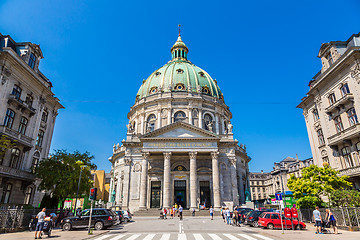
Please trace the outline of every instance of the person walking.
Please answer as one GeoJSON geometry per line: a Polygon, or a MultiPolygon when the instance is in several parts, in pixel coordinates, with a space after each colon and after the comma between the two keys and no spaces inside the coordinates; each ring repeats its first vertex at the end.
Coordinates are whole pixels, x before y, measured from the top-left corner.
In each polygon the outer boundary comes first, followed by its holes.
{"type": "Polygon", "coordinates": [[[225,212],[226,216],[226,220],[227,224],[231,224],[230,212],[229,208],[226,208],[225,212]]]}
{"type": "Polygon", "coordinates": [[[221,213],[224,223],[225,221],[225,209],[223,208],[221,208],[221,213]]]}
{"type": "Polygon", "coordinates": [[[178,206],[176,202],[174,207],[175,209],[174,214],[178,214],[178,206]]]}
{"type": "Polygon", "coordinates": [[[313,212],[313,217],[315,222],[316,232],[314,233],[319,234],[317,233],[322,234],[324,233],[321,232],[321,228],[322,220],[321,215],[319,209],[319,208],[317,205],[315,209],[313,212]]]}
{"type": "Polygon", "coordinates": [[[40,236],[44,226],[45,219],[46,213],[45,215],[46,209],[47,208],[43,208],[41,212],[38,213],[36,217],[38,220],[35,231],[35,239],[42,239],[42,237],[40,236]]]}
{"type": "Polygon", "coordinates": [[[192,215],[194,218],[195,214],[195,208],[192,208],[192,215]]]}
{"type": "Polygon", "coordinates": [[[167,218],[167,209],[165,208],[164,207],[163,212],[164,220],[168,219],[167,218]]]}
{"type": "Polygon", "coordinates": [[[181,221],[183,218],[183,208],[180,204],[179,207],[179,215],[181,221]]]}
{"type": "Polygon", "coordinates": [[[336,226],[336,220],[334,216],[330,210],[331,209],[326,209],[326,221],[328,221],[329,222],[332,227],[333,225],[334,233],[334,234],[338,234],[338,230],[336,226]]]}
{"type": "Polygon", "coordinates": [[[170,208],[170,215],[171,219],[173,219],[174,213],[174,208],[170,208]]]}
{"type": "Polygon", "coordinates": [[[238,212],[236,207],[233,212],[233,218],[234,226],[238,226],[238,221],[239,223],[238,219],[239,215],[238,217],[238,212]]]}
{"type": "Polygon", "coordinates": [[[213,216],[214,210],[212,206],[211,205],[209,210],[211,219],[212,220],[213,220],[213,216]]]}

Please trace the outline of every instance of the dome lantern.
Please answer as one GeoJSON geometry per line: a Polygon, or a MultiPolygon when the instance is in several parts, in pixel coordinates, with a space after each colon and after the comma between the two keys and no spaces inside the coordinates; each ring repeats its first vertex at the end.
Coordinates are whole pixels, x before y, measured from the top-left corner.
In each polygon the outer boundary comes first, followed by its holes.
{"type": "Polygon", "coordinates": [[[177,41],[175,43],[171,49],[172,57],[172,59],[173,61],[178,60],[187,60],[187,54],[189,50],[188,49],[184,42],[183,42],[181,38],[180,27],[182,25],[179,25],[179,33],[177,41]]]}

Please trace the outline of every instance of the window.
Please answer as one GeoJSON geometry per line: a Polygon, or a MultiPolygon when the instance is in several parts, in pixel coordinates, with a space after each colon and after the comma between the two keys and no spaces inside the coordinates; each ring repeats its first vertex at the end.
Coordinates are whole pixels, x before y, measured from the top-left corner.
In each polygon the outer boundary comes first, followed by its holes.
{"type": "Polygon", "coordinates": [[[152,94],[154,94],[158,92],[158,88],[157,87],[153,87],[151,88],[149,93],[152,94]]]}
{"type": "Polygon", "coordinates": [[[334,104],[336,102],[336,98],[334,93],[333,93],[328,96],[328,97],[330,105],[334,104]]]}
{"type": "Polygon", "coordinates": [[[253,186],[252,191],[253,192],[255,192],[255,188],[253,186]]]}
{"type": "Polygon", "coordinates": [[[312,111],[314,120],[315,121],[319,120],[319,116],[318,111],[316,108],[312,111]]]}
{"type": "Polygon", "coordinates": [[[5,185],[3,189],[3,192],[1,202],[4,203],[9,203],[10,199],[10,197],[12,189],[12,184],[8,183],[6,184],[5,185]]]}
{"type": "Polygon", "coordinates": [[[186,119],[186,115],[183,111],[179,111],[175,113],[174,116],[174,122],[181,121],[187,120],[186,119]]]}
{"type": "Polygon", "coordinates": [[[32,53],[30,53],[30,55],[28,65],[33,69],[34,69],[36,61],[36,58],[34,54],[32,53]]]}
{"type": "Polygon", "coordinates": [[[25,102],[26,103],[28,107],[32,107],[33,101],[33,97],[32,96],[28,94],[26,97],[25,102]]]}
{"type": "Polygon", "coordinates": [[[264,218],[269,219],[270,219],[270,214],[266,214],[264,217],[264,218]]]}
{"type": "Polygon", "coordinates": [[[31,197],[33,189],[32,187],[28,187],[26,190],[25,195],[24,204],[30,204],[31,197]]]}
{"type": "Polygon", "coordinates": [[[323,162],[323,163],[327,163],[330,167],[329,159],[327,155],[326,157],[324,157],[322,158],[323,162]]]}
{"type": "Polygon", "coordinates": [[[199,72],[199,74],[201,77],[205,77],[205,76],[204,72],[199,72]]]}
{"type": "Polygon", "coordinates": [[[261,192],[261,188],[259,186],[257,190],[259,191],[257,192],[261,192]]]}
{"type": "Polygon", "coordinates": [[[9,109],[7,109],[6,115],[4,121],[4,126],[9,128],[13,128],[12,127],[14,120],[15,116],[15,112],[13,110],[9,109]]]}
{"type": "Polygon", "coordinates": [[[12,168],[19,168],[20,162],[20,150],[17,148],[13,148],[11,152],[11,157],[9,166],[12,168]]]}
{"type": "Polygon", "coordinates": [[[43,142],[44,135],[44,131],[43,130],[39,130],[39,131],[36,142],[36,146],[37,146],[41,147],[43,142]]]}
{"type": "Polygon", "coordinates": [[[213,120],[211,115],[209,114],[205,114],[204,117],[204,126],[206,130],[210,130],[211,127],[212,129],[213,120]]]}
{"type": "Polygon", "coordinates": [[[185,88],[184,84],[180,83],[178,83],[177,85],[176,83],[175,90],[180,91],[184,91],[185,89],[185,88]]]}
{"type": "Polygon", "coordinates": [[[12,95],[14,95],[17,100],[20,100],[21,95],[22,91],[22,90],[18,85],[14,85],[12,93],[12,95]]]}
{"type": "Polygon", "coordinates": [[[354,166],[353,165],[351,154],[351,150],[350,147],[344,147],[343,149],[342,147],[341,153],[342,151],[342,156],[343,156],[345,164],[345,168],[349,168],[354,166]]]}
{"type": "Polygon", "coordinates": [[[44,110],[42,114],[41,120],[46,123],[48,118],[48,111],[46,110],[44,110]]]}
{"type": "Polygon", "coordinates": [[[343,125],[341,119],[341,118],[342,117],[338,116],[334,118],[334,121],[337,133],[338,132],[340,132],[344,130],[343,125]]]}
{"type": "Polygon", "coordinates": [[[356,124],[357,122],[358,124],[358,121],[356,113],[354,108],[350,108],[347,112],[347,115],[349,120],[350,126],[352,126],[356,124]]]}
{"type": "Polygon", "coordinates": [[[155,130],[155,126],[156,118],[154,114],[151,114],[147,119],[147,126],[146,130],[147,132],[151,132],[155,130]]]}
{"type": "Polygon", "coordinates": [[[35,152],[33,156],[32,166],[31,170],[34,174],[35,172],[39,162],[40,156],[39,152],[35,152]]]}
{"type": "Polygon", "coordinates": [[[18,131],[20,133],[23,135],[25,135],[28,122],[28,119],[24,117],[21,117],[18,131]]]}
{"type": "Polygon", "coordinates": [[[280,219],[278,214],[271,214],[271,219],[280,219]]]}
{"type": "Polygon", "coordinates": [[[181,74],[185,71],[182,69],[178,69],[176,70],[178,74],[181,74]]]}
{"type": "Polygon", "coordinates": [[[326,58],[329,64],[330,67],[333,63],[333,59],[331,53],[329,53],[326,58]]]}
{"type": "Polygon", "coordinates": [[[325,144],[325,142],[323,134],[322,129],[318,129],[320,130],[317,130],[317,132],[319,143],[320,146],[325,144]]]}
{"type": "Polygon", "coordinates": [[[209,95],[210,93],[210,91],[208,87],[206,86],[202,88],[202,93],[205,94],[209,95]]]}
{"type": "Polygon", "coordinates": [[[159,76],[161,75],[161,72],[155,72],[157,73],[154,75],[159,76]]]}
{"type": "Polygon", "coordinates": [[[342,96],[346,96],[345,95],[350,93],[350,91],[347,83],[343,84],[341,88],[340,88],[342,96]]]}

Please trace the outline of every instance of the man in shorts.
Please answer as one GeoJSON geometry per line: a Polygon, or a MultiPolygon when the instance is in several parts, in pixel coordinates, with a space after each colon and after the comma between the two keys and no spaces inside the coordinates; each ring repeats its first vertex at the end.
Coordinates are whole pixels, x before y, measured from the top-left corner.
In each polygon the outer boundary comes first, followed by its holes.
{"type": "Polygon", "coordinates": [[[315,210],[313,212],[313,216],[315,221],[316,233],[316,234],[320,233],[318,234],[322,234],[321,229],[322,220],[321,216],[318,205],[315,210]]]}
{"type": "Polygon", "coordinates": [[[213,216],[214,210],[212,206],[210,206],[210,210],[209,208],[211,220],[213,220],[213,216]]]}
{"type": "Polygon", "coordinates": [[[36,217],[38,220],[35,231],[35,239],[41,239],[41,236],[40,236],[44,226],[45,219],[46,213],[45,215],[46,209],[47,208],[43,208],[41,212],[38,213],[36,217]],[[38,232],[38,236],[37,234],[38,232]]]}

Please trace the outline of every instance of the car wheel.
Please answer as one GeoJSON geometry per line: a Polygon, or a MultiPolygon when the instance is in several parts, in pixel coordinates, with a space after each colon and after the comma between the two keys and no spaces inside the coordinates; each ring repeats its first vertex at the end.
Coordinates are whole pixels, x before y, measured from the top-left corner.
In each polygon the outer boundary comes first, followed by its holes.
{"type": "Polygon", "coordinates": [[[71,230],[72,226],[71,227],[71,223],[64,223],[62,227],[62,228],[64,231],[68,231],[71,230]]]}
{"type": "Polygon", "coordinates": [[[125,218],[125,223],[129,222],[129,219],[127,218],[125,218]]]}
{"type": "Polygon", "coordinates": [[[105,227],[104,226],[103,222],[99,221],[97,222],[96,222],[94,227],[96,231],[97,230],[101,230],[105,227]]]}
{"type": "Polygon", "coordinates": [[[258,227],[259,225],[257,221],[253,223],[254,228],[255,227],[258,227]]]}
{"type": "Polygon", "coordinates": [[[267,226],[268,229],[273,230],[274,229],[274,225],[271,223],[270,222],[267,226]]]}
{"type": "Polygon", "coordinates": [[[298,230],[302,230],[303,229],[302,225],[297,225],[296,228],[298,230]]]}

